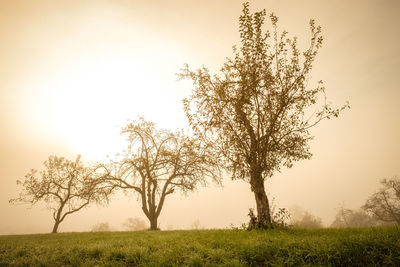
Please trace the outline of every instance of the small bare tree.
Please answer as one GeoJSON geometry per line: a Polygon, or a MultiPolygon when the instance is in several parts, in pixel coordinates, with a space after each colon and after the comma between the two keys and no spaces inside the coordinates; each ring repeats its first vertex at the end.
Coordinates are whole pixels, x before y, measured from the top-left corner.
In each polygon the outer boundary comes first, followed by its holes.
{"type": "Polygon", "coordinates": [[[308,211],[305,211],[302,217],[296,220],[293,220],[292,223],[293,227],[298,228],[305,228],[307,229],[312,228],[323,228],[322,219],[313,215],[308,211]]]}
{"type": "Polygon", "coordinates": [[[322,228],[323,226],[321,218],[318,217],[313,215],[309,211],[305,210],[299,206],[295,205],[293,205],[290,210],[291,214],[290,224],[294,227],[297,228],[322,228]]]}
{"type": "Polygon", "coordinates": [[[111,231],[111,228],[108,222],[101,222],[103,223],[98,223],[93,226],[91,230],[93,232],[107,232],[111,231]]]}
{"type": "Polygon", "coordinates": [[[192,223],[191,228],[191,229],[198,230],[204,227],[201,227],[200,220],[198,218],[192,223]]]}
{"type": "Polygon", "coordinates": [[[144,230],[148,228],[146,224],[142,219],[138,218],[134,217],[136,218],[128,218],[126,222],[123,225],[124,227],[130,231],[137,231],[144,230]]]}
{"type": "Polygon", "coordinates": [[[128,148],[121,157],[121,159],[109,165],[102,165],[109,184],[113,187],[118,187],[127,190],[132,190],[138,193],[140,197],[142,205],[142,210],[150,222],[150,229],[154,230],[158,229],[157,221],[163,207],[166,197],[178,190],[185,193],[194,190],[198,184],[207,185],[207,177],[219,181],[219,170],[215,163],[213,158],[209,157],[196,138],[190,138],[181,132],[174,133],[167,130],[157,129],[154,123],[148,122],[142,118],[137,121],[132,122],[122,129],[122,134],[127,136],[128,144],[128,148]]]}
{"type": "Polygon", "coordinates": [[[69,160],[62,157],[50,156],[48,160],[44,162],[45,170],[41,171],[39,176],[37,170],[33,169],[26,175],[24,180],[17,180],[17,185],[22,185],[23,189],[18,198],[12,199],[8,202],[13,203],[30,203],[32,206],[40,201],[44,201],[49,209],[53,211],[54,226],[51,233],[56,233],[61,222],[70,214],[77,212],[86,207],[92,202],[99,203],[103,201],[107,201],[110,190],[102,186],[101,179],[97,179],[96,175],[94,170],[83,165],[80,160],[79,154],[75,162],[69,160]]]}
{"type": "Polygon", "coordinates": [[[393,223],[400,225],[400,179],[397,177],[390,179],[383,179],[381,182],[382,186],[380,190],[372,195],[366,202],[362,209],[371,214],[377,219],[384,222],[393,223]]]}
{"type": "Polygon", "coordinates": [[[376,219],[372,217],[364,211],[362,210],[353,210],[346,208],[342,205],[338,209],[334,220],[330,226],[331,227],[336,228],[359,227],[368,227],[380,225],[380,224],[376,219]]]}

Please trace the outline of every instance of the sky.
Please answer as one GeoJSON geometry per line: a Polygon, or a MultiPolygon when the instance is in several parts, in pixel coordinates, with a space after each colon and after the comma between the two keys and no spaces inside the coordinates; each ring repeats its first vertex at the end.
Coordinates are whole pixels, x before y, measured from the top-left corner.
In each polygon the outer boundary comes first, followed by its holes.
{"type": "MultiPolygon", "coordinates": [[[[17,234],[51,232],[53,216],[44,206],[9,205],[8,200],[17,197],[20,188],[15,184],[32,168],[41,170],[44,161],[51,155],[63,156],[73,160],[79,153],[85,162],[96,162],[121,151],[126,146],[119,132],[127,120],[143,116],[163,128],[175,129],[188,127],[181,100],[190,95],[193,86],[189,81],[177,81],[177,74],[186,62],[194,69],[205,66],[216,74],[228,56],[232,56],[232,46],[239,44],[238,19],[242,9],[242,1],[230,0],[217,0],[188,1],[180,0],[163,1],[109,0],[89,1],[1,0],[0,8],[0,234],[17,234]]],[[[266,10],[279,16],[279,29],[299,38],[300,47],[306,47],[310,37],[308,23],[312,17],[322,28],[324,43],[314,65],[310,87],[319,80],[324,80],[328,99],[337,107],[349,102],[351,109],[346,110],[336,119],[323,122],[311,131],[315,137],[311,144],[312,159],[295,163],[291,169],[284,169],[265,182],[269,197],[277,208],[299,206],[322,219],[326,227],[333,221],[337,208],[342,205],[355,210],[363,205],[368,197],[378,189],[380,179],[400,175],[399,152],[400,108],[398,104],[400,97],[399,79],[400,75],[400,37],[398,33],[400,2],[395,0],[319,1],[315,0],[289,1],[250,1],[250,11],[266,10]]],[[[228,228],[248,221],[248,209],[256,206],[249,184],[224,177],[223,187],[212,184],[186,196],[176,194],[167,199],[159,220],[161,229],[188,229],[197,220],[203,228],[228,228]]],[[[62,232],[90,230],[96,223],[107,222],[117,231],[130,216],[145,219],[136,195],[120,193],[114,196],[109,205],[89,208],[68,217],[59,227],[62,232]]]]}

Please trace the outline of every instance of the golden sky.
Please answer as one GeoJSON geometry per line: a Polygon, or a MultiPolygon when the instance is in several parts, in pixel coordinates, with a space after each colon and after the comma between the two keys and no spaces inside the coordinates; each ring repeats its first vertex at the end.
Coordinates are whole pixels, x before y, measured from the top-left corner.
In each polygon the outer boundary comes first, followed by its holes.
{"type": "MultiPolygon", "coordinates": [[[[125,141],[118,133],[126,120],[141,115],[163,127],[174,129],[187,126],[181,103],[182,98],[190,94],[191,82],[177,82],[175,75],[185,62],[195,69],[204,64],[215,72],[221,67],[226,57],[232,55],[232,45],[238,44],[238,17],[241,12],[243,2],[234,0],[168,1],[105,0],[101,1],[3,0],[0,4],[0,170],[0,234],[39,232],[49,232],[52,225],[51,214],[43,207],[9,206],[8,200],[16,196],[19,189],[14,182],[33,168],[40,169],[49,155],[65,156],[74,159],[79,152],[86,161],[99,160],[122,149],[125,141]]],[[[316,138],[311,144],[313,159],[297,163],[292,169],[285,169],[265,183],[270,197],[275,197],[277,206],[289,208],[295,204],[322,218],[326,226],[332,222],[337,207],[342,203],[351,208],[359,208],[376,189],[381,178],[399,175],[400,127],[399,49],[400,2],[395,0],[377,1],[282,1],[250,1],[250,10],[257,11],[265,7],[268,13],[273,12],[280,18],[280,29],[299,37],[300,45],[305,45],[309,37],[308,20],[313,17],[323,30],[324,44],[317,58],[311,81],[324,80],[328,98],[338,106],[349,100],[351,107],[337,119],[324,122],[312,131],[316,138]]],[[[159,220],[161,227],[188,228],[197,218],[202,226],[221,228],[247,221],[248,208],[256,206],[248,184],[238,181],[231,182],[226,178],[223,189],[214,187],[202,189],[187,197],[177,195],[167,200],[159,220]]],[[[94,207],[70,216],[60,227],[61,231],[88,231],[95,223],[107,221],[118,230],[128,217],[144,217],[135,196],[120,195],[106,207],[94,207]]]]}

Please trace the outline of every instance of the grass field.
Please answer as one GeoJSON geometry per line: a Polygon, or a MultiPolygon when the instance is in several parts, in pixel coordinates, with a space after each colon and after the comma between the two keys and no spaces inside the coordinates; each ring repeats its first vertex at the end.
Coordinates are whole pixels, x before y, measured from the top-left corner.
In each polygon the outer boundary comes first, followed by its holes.
{"type": "Polygon", "coordinates": [[[161,266],[214,266],[218,265],[231,266],[299,266],[303,265],[326,266],[400,266],[400,229],[395,227],[384,227],[380,228],[350,229],[324,229],[306,230],[296,229],[261,231],[227,230],[150,231],[129,232],[73,233],[0,236],[0,266],[14,265],[19,266],[161,266]]]}

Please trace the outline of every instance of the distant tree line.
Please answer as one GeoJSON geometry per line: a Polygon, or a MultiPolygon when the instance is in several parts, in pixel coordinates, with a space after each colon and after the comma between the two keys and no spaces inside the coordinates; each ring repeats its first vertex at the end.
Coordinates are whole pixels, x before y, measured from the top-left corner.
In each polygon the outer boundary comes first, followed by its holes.
{"type": "MultiPolygon", "coordinates": [[[[342,205],[338,208],[334,219],[329,227],[334,228],[348,228],[367,227],[391,225],[400,225],[400,179],[396,176],[390,179],[384,179],[380,181],[381,186],[375,193],[370,196],[362,207],[358,209],[351,209],[347,208],[342,205]]],[[[305,211],[298,207],[296,207],[290,211],[290,218],[288,225],[298,228],[323,228],[322,220],[318,217],[312,215],[309,211],[305,211]]]]}
{"type": "MultiPolygon", "coordinates": [[[[136,218],[129,217],[122,225],[123,229],[130,231],[139,231],[148,229],[148,226],[147,226],[145,221],[139,218],[135,217],[136,218]]],[[[91,229],[92,232],[105,232],[112,231],[113,229],[108,222],[102,222],[95,224],[91,229]]]]}

